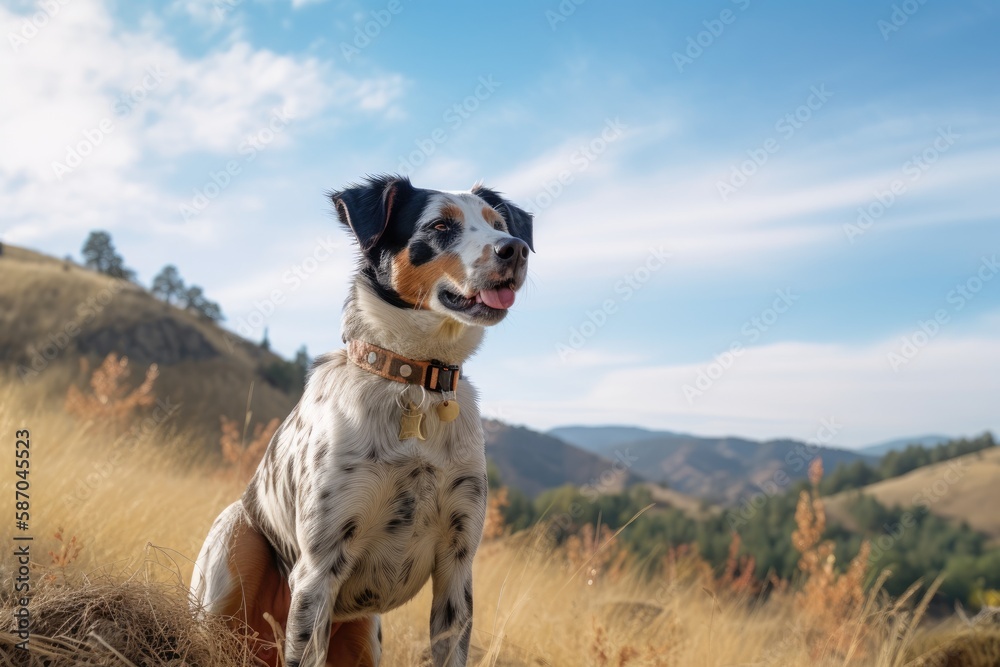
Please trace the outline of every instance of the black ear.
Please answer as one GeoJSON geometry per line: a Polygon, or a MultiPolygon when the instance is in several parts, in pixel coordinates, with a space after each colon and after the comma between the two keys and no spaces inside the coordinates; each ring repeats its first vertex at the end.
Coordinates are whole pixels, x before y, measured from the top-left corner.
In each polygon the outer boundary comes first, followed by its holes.
{"type": "Polygon", "coordinates": [[[408,178],[392,175],[369,176],[362,184],[353,184],[343,190],[329,193],[341,223],[354,233],[363,252],[368,253],[379,241],[385,232],[393,215],[409,198],[414,190],[408,178]]]}
{"type": "Polygon", "coordinates": [[[494,190],[478,184],[470,191],[482,199],[504,217],[511,235],[524,241],[532,251],[534,251],[532,238],[533,218],[531,214],[510,202],[494,190]]]}

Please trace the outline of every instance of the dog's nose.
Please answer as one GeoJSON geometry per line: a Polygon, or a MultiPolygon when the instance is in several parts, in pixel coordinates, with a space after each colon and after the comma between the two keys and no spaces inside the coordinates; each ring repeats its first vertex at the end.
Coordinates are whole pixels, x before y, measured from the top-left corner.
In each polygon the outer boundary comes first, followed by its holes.
{"type": "Polygon", "coordinates": [[[494,253],[500,260],[506,263],[517,260],[518,256],[522,260],[528,259],[529,250],[527,244],[519,239],[515,238],[509,238],[498,242],[493,247],[494,253]]]}

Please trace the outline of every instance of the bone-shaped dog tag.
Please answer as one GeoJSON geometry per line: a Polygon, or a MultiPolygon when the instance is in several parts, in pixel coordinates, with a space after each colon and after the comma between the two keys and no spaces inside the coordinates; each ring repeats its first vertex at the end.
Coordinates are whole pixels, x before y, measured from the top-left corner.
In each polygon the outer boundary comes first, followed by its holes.
{"type": "Polygon", "coordinates": [[[401,420],[399,438],[400,442],[411,438],[416,438],[422,441],[426,440],[423,430],[423,420],[424,414],[418,410],[416,405],[410,401],[407,408],[403,409],[401,420]]]}

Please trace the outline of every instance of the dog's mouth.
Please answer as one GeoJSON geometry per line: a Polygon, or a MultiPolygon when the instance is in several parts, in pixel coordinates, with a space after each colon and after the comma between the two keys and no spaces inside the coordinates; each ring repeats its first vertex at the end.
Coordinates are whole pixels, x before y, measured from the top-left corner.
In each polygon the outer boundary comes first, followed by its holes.
{"type": "Polygon", "coordinates": [[[516,294],[514,288],[514,281],[511,280],[491,287],[482,289],[469,296],[443,288],[439,292],[439,300],[447,309],[463,314],[472,319],[488,321],[501,319],[515,302],[516,294]]]}

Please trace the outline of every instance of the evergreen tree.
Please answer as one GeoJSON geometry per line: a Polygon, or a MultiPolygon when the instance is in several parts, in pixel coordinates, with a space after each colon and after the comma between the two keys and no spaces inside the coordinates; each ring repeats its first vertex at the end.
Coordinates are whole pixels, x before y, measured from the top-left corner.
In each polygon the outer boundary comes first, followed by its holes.
{"type": "Polygon", "coordinates": [[[104,231],[93,231],[88,237],[82,249],[82,253],[87,267],[115,278],[130,280],[135,280],[135,272],[125,267],[123,257],[116,252],[110,234],[104,231]]]}
{"type": "Polygon", "coordinates": [[[296,353],[293,364],[295,366],[300,385],[304,388],[312,361],[308,353],[305,345],[302,345],[296,353]]]}
{"type": "Polygon", "coordinates": [[[185,286],[177,268],[173,265],[167,265],[154,277],[151,289],[153,295],[158,297],[170,304],[180,303],[184,297],[185,293],[185,286]]]}
{"type": "Polygon", "coordinates": [[[203,289],[198,286],[192,286],[184,290],[181,301],[184,308],[194,312],[207,319],[214,321],[219,321],[224,319],[220,308],[218,304],[207,299],[204,295],[203,289]]]}

